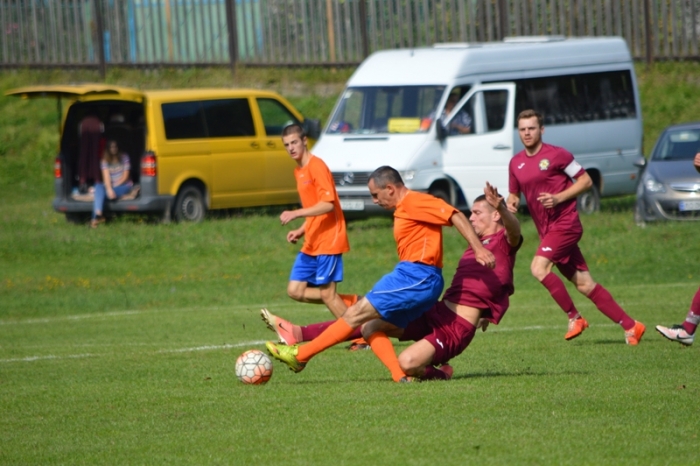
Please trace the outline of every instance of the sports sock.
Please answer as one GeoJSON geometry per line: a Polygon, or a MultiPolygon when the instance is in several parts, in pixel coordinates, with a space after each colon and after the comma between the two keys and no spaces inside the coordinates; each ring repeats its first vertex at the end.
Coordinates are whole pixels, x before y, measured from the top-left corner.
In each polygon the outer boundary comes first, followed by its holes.
{"type": "Polygon", "coordinates": [[[588,296],[588,297],[596,306],[601,312],[614,322],[620,324],[624,330],[629,330],[634,327],[635,321],[630,317],[626,313],[617,303],[608,291],[601,284],[597,284],[588,296]]]}
{"type": "MultiPolygon", "coordinates": [[[[335,320],[330,321],[312,324],[305,326],[300,326],[301,333],[301,337],[299,341],[307,342],[312,340],[317,337],[331,325],[335,320]]],[[[362,337],[361,327],[359,327],[353,331],[353,332],[348,338],[348,340],[353,340],[362,337]]]]}
{"type": "Polygon", "coordinates": [[[390,371],[393,379],[396,383],[406,376],[406,375],[401,368],[393,346],[386,334],[382,332],[375,332],[366,339],[370,345],[373,352],[390,371]]]}
{"type": "Polygon", "coordinates": [[[340,297],[347,307],[349,307],[357,303],[358,299],[358,295],[350,294],[338,294],[339,298],[340,297]]]}
{"type": "Polygon", "coordinates": [[[425,369],[424,375],[420,378],[423,380],[447,380],[449,379],[446,373],[439,369],[429,364],[425,369]]]}
{"type": "Polygon", "coordinates": [[[697,327],[700,322],[700,290],[699,288],[695,295],[691,304],[691,307],[687,315],[685,320],[682,324],[687,333],[693,335],[695,332],[697,327]]]}
{"type": "Polygon", "coordinates": [[[557,275],[550,271],[541,282],[543,286],[547,289],[555,301],[567,315],[571,320],[580,316],[562,280],[557,275]]]}
{"type": "Polygon", "coordinates": [[[328,348],[348,339],[354,330],[342,317],[335,321],[324,331],[317,337],[308,343],[300,346],[296,357],[299,362],[306,362],[312,357],[328,348]]]}

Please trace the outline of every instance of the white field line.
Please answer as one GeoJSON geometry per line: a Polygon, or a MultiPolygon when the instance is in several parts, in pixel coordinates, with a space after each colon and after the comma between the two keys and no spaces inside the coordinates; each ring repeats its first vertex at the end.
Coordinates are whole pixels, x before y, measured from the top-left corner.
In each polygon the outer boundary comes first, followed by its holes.
{"type": "MultiPolygon", "coordinates": [[[[259,340],[257,341],[250,341],[233,344],[217,345],[209,345],[185,348],[173,349],[166,349],[155,351],[155,353],[180,353],[204,351],[222,350],[263,344],[267,340],[259,340]]],[[[60,356],[54,355],[36,356],[32,356],[20,358],[0,359],[0,363],[25,362],[31,362],[47,360],[75,359],[97,357],[104,356],[101,354],[96,354],[84,353],[86,354],[64,355],[60,356]]]]}

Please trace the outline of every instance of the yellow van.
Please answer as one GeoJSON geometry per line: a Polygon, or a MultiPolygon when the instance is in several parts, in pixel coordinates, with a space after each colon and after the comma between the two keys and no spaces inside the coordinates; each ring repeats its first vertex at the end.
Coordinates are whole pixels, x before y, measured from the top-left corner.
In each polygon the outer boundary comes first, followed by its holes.
{"type": "Polygon", "coordinates": [[[250,89],[191,89],[143,91],[125,87],[98,84],[37,86],[14,89],[5,94],[24,98],[57,97],[62,116],[59,152],[55,162],[55,198],[53,205],[56,211],[64,213],[69,221],[82,221],[91,213],[90,186],[98,176],[101,150],[87,150],[86,133],[79,130],[88,118],[99,122],[99,139],[102,148],[107,140],[116,140],[119,146],[131,159],[131,179],[140,189],[134,199],[107,200],[105,207],[106,212],[146,212],[162,214],[167,221],[171,216],[180,221],[200,221],[209,209],[288,204],[299,202],[293,171],[295,163],[287,154],[281,140],[281,131],[287,124],[300,123],[306,128],[312,145],[320,132],[320,121],[304,118],[291,104],[277,93],[250,89]],[[61,108],[62,98],[70,102],[64,112],[61,108]]]}

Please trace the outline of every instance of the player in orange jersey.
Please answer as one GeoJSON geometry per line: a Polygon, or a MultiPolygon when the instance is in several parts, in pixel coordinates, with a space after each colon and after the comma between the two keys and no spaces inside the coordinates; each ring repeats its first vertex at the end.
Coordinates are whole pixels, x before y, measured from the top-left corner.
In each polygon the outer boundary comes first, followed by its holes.
{"type": "MultiPolygon", "coordinates": [[[[286,346],[267,342],[266,347],[272,356],[288,365],[295,372],[301,371],[313,356],[336,344],[346,340],[361,325],[373,319],[382,319],[402,329],[429,309],[439,299],[444,283],[442,276],[443,257],[442,226],[454,226],[474,250],[475,258],[478,263],[491,269],[496,265],[494,255],[483,246],[473,228],[463,213],[441,200],[430,195],[409,190],[404,184],[398,172],[391,167],[383,166],[374,171],[369,178],[368,186],[375,204],[389,210],[394,209],[394,236],[397,246],[399,262],[393,271],[380,279],[369,293],[352,306],[320,335],[310,342],[302,345],[286,346]]],[[[413,381],[403,371],[397,361],[393,346],[384,332],[374,332],[368,342],[375,353],[390,370],[395,382],[413,381]]]]}
{"type": "Polygon", "coordinates": [[[303,237],[304,243],[291,270],[287,291],[291,298],[301,302],[319,304],[325,304],[336,318],[340,317],[350,305],[357,301],[357,297],[353,295],[338,295],[336,284],[343,280],[343,267],[342,254],[350,250],[346,230],[345,221],[331,172],[323,161],[308,150],[306,133],[300,124],[291,124],[284,128],[282,134],[283,143],[289,155],[297,164],[294,173],[302,207],[298,209],[284,211],[280,216],[281,224],[285,225],[298,218],[305,218],[304,223],[300,227],[288,232],[286,238],[288,242],[295,243],[303,237]]]}

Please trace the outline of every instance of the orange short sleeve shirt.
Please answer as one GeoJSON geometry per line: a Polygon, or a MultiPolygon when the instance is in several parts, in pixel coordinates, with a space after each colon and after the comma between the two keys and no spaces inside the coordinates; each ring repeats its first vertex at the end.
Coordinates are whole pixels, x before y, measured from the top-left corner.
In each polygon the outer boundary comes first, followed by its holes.
{"type": "Polygon", "coordinates": [[[459,211],[442,200],[427,194],[410,191],[397,206],[395,211],[394,234],[400,261],[418,262],[442,268],[443,261],[442,226],[452,226],[451,216],[459,211]]]}
{"type": "Polygon", "coordinates": [[[306,218],[306,225],[304,241],[301,251],[311,256],[341,254],[350,250],[346,230],[346,224],[332,175],[326,164],[319,158],[311,155],[308,165],[301,167],[296,167],[294,172],[301,203],[304,208],[310,207],[322,201],[333,203],[334,209],[330,212],[322,215],[306,218]]]}

